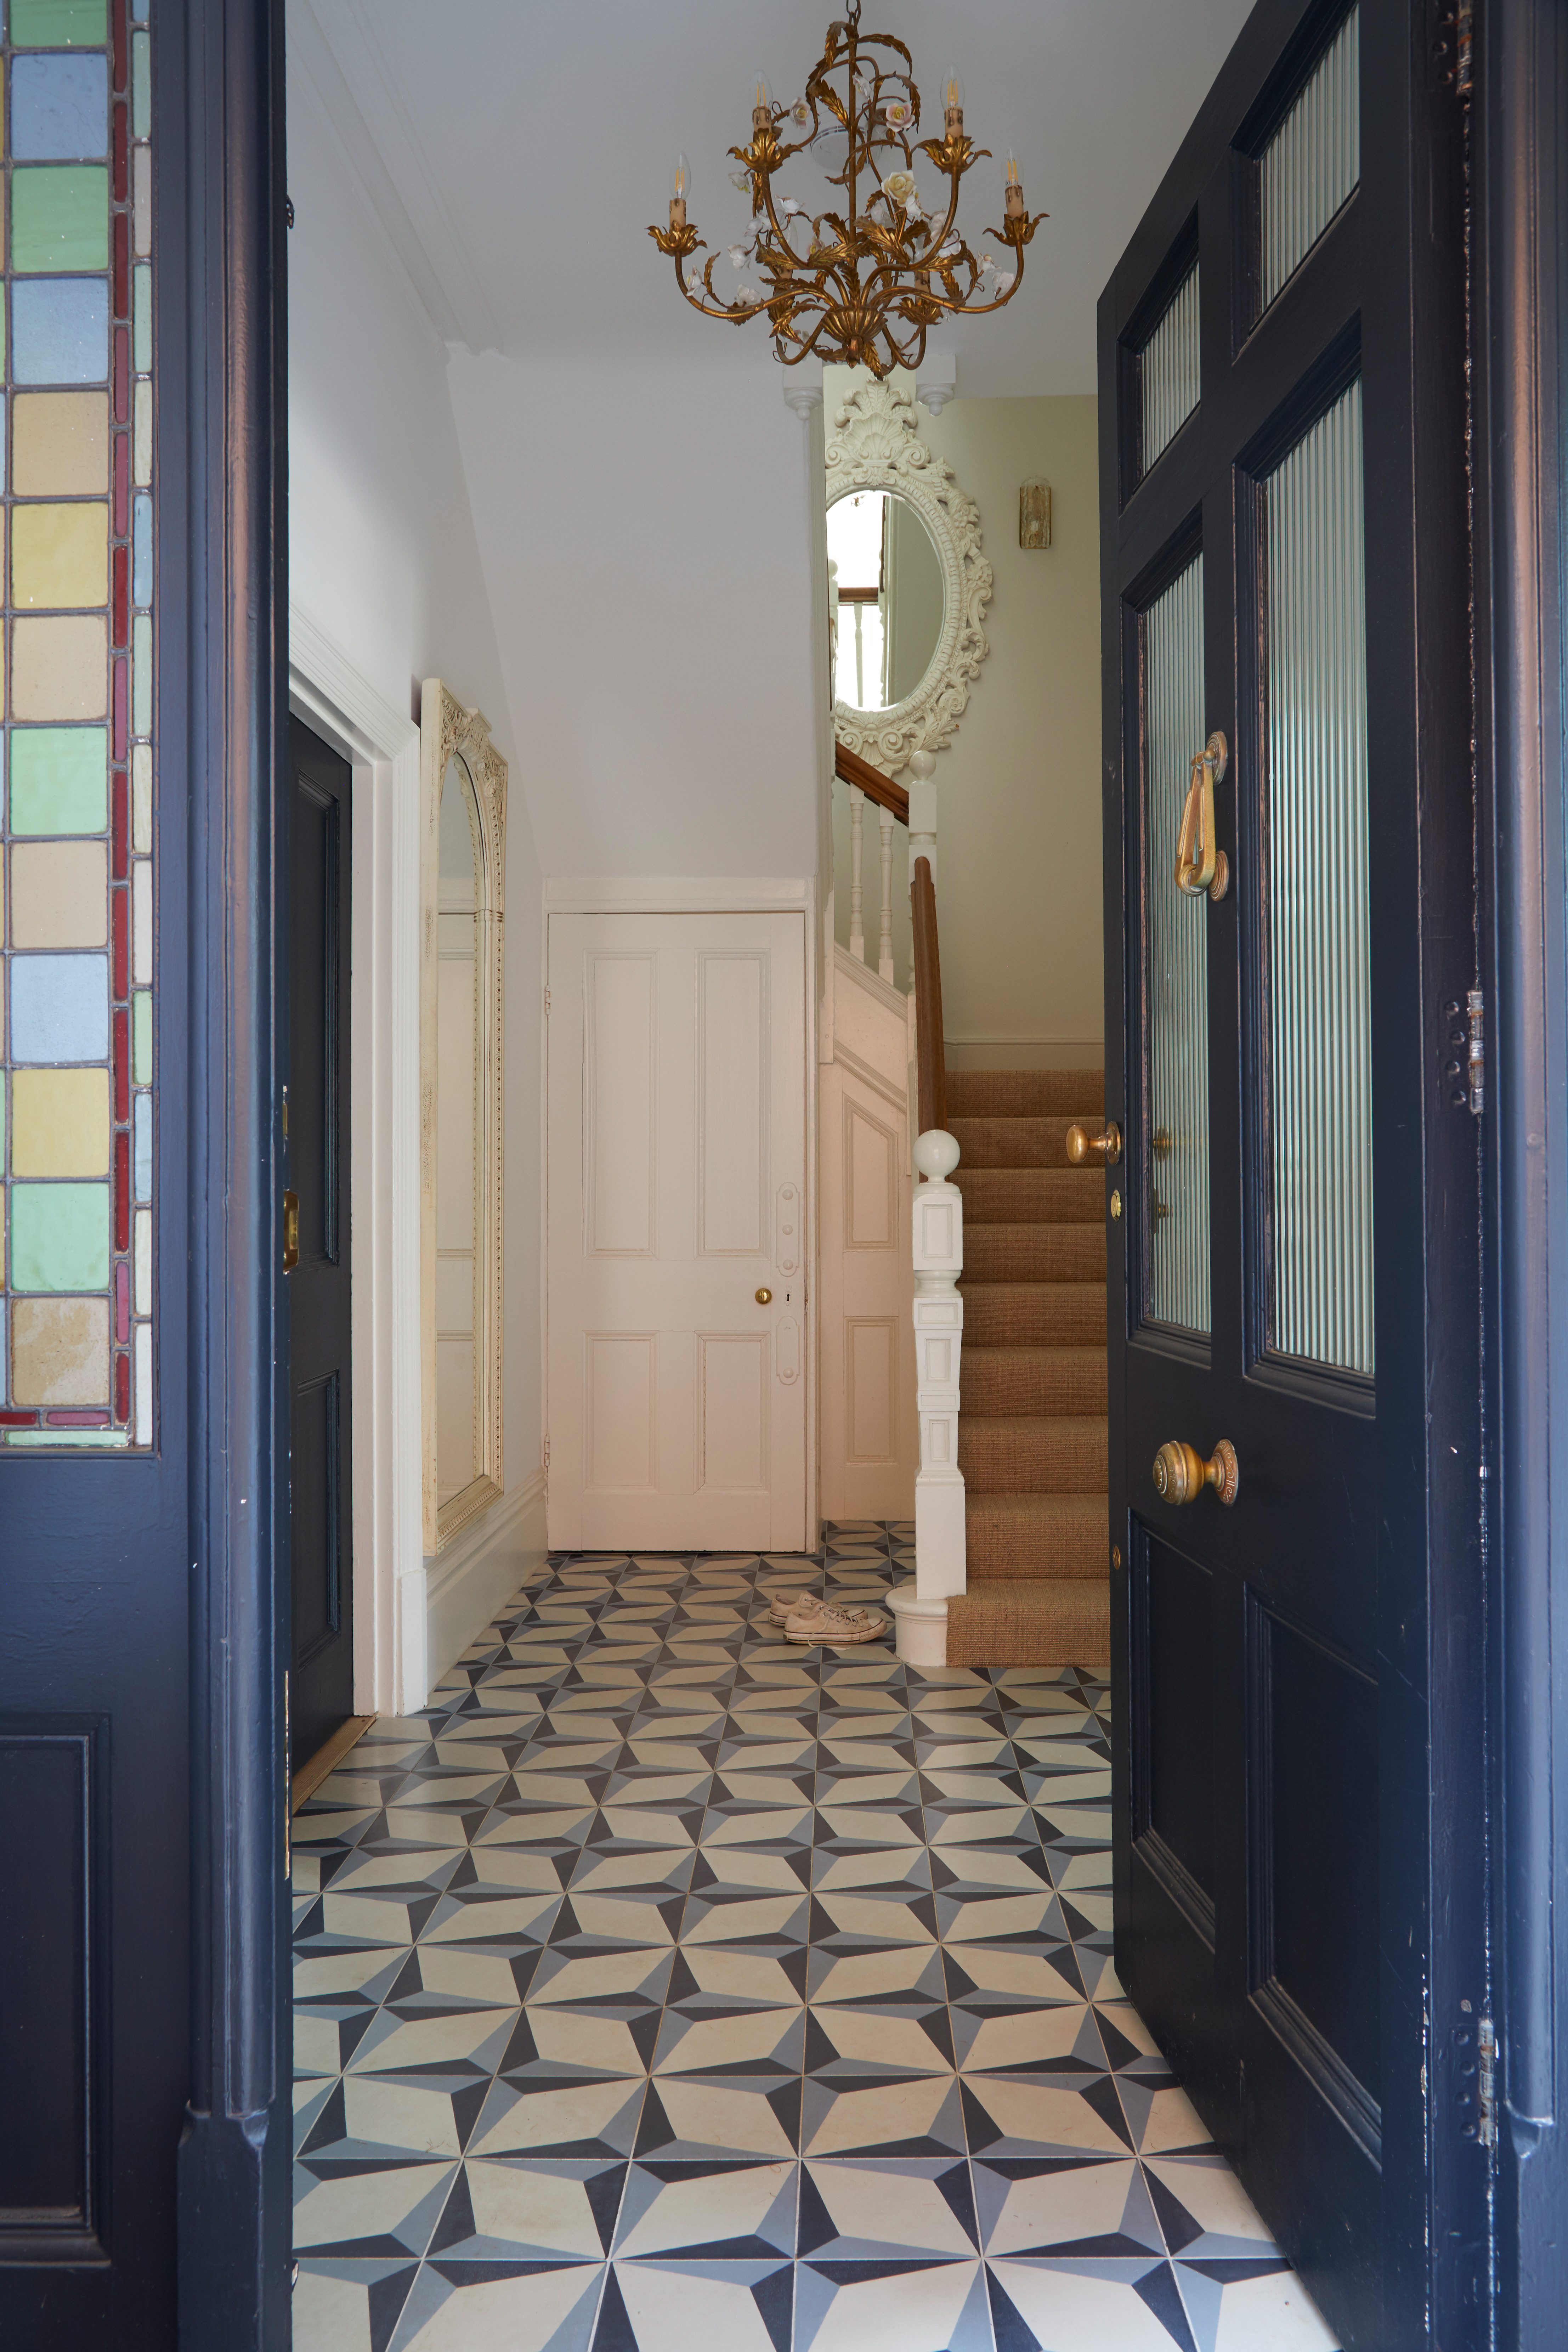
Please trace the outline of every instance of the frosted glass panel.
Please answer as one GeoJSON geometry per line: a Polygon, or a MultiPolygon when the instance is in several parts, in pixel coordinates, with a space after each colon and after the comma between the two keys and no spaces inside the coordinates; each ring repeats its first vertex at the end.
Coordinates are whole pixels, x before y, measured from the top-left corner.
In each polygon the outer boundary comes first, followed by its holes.
{"type": "Polygon", "coordinates": [[[1370,1375],[1373,1370],[1371,1061],[1367,834],[1366,683],[1361,386],[1357,382],[1291,451],[1265,484],[1268,635],[1267,945],[1271,1069],[1274,1201],[1271,1346],[1279,1352],[1370,1375]]]}
{"type": "Polygon", "coordinates": [[[1194,265],[1142,350],[1139,362],[1142,471],[1147,472],[1198,404],[1200,390],[1199,340],[1199,271],[1194,265]]]}
{"type": "Polygon", "coordinates": [[[1359,181],[1359,8],[1353,6],[1261,156],[1261,294],[1264,307],[1272,301],[1353,190],[1359,181]]]}
{"type": "Polygon", "coordinates": [[[1149,609],[1144,624],[1145,700],[1144,776],[1148,1027],[1151,1073],[1148,1162],[1145,1171],[1149,1237],[1145,1312],[1150,1319],[1206,1335],[1210,1328],[1206,919],[1208,898],[1184,896],[1173,880],[1174,856],[1194,752],[1205,743],[1202,557],[1197,557],[1149,609]]]}

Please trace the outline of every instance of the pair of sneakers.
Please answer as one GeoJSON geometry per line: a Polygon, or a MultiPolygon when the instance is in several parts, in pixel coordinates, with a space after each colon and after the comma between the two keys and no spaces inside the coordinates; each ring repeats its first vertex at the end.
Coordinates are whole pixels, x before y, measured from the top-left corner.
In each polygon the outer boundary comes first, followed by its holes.
{"type": "Polygon", "coordinates": [[[782,1626],[788,1640],[802,1644],[853,1644],[879,1639],[885,1629],[885,1621],[879,1613],[860,1608],[844,1608],[805,1592],[795,1595],[777,1594],[770,1603],[770,1621],[782,1626]]]}

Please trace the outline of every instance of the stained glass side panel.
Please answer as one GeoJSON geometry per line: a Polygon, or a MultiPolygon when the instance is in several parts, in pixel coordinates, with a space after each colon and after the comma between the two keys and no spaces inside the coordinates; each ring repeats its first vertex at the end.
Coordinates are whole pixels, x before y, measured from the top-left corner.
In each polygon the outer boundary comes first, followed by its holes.
{"type": "Polygon", "coordinates": [[[154,961],[156,897],[153,868],[151,0],[9,0],[1,50],[5,129],[0,175],[0,332],[5,359],[3,418],[4,770],[0,782],[5,1017],[0,1049],[5,1116],[0,1191],[0,1439],[10,1447],[149,1446],[153,1435],[154,961]]]}
{"type": "Polygon", "coordinates": [[[1274,1203],[1270,1346],[1280,1353],[1371,1376],[1374,1367],[1366,641],[1361,384],[1355,383],[1284,458],[1264,485],[1268,629],[1267,937],[1274,1203]]]}
{"type": "Polygon", "coordinates": [[[1144,1311],[1149,1319],[1201,1335],[1210,1332],[1208,1108],[1205,898],[1184,896],[1176,887],[1173,871],[1193,754],[1205,743],[1202,555],[1192,562],[1152,604],[1143,620],[1146,942],[1150,1103],[1144,1179],[1148,1234],[1144,1311]]]}

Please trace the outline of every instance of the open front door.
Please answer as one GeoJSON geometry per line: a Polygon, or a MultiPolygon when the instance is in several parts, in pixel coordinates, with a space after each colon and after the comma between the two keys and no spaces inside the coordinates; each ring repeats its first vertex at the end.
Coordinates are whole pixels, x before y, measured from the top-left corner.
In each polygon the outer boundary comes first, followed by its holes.
{"type": "Polygon", "coordinates": [[[1436,15],[1395,0],[1327,8],[1268,0],[1256,9],[1100,304],[1108,942],[1107,1109],[1126,1129],[1126,1156],[1109,1171],[1117,1963],[1129,1992],[1348,2352],[1479,2341],[1487,2129],[1479,2098],[1487,2010],[1479,1821],[1482,1787],[1476,1234],[1479,1071],[1470,1069],[1471,806],[1463,459],[1463,98],[1434,42],[1436,15]]]}

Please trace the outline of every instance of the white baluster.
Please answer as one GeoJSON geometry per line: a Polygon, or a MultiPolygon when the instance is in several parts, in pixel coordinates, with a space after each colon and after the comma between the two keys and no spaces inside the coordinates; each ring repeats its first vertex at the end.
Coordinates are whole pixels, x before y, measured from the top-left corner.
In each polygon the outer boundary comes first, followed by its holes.
{"type": "Polygon", "coordinates": [[[948,1181],[960,1158],[960,1146],[949,1133],[934,1129],[921,1135],[913,1151],[917,1170],[931,1181],[916,1183],[913,1195],[914,1319],[920,1450],[915,1504],[916,1580],[912,1593],[905,1587],[889,1596],[898,1624],[897,1653],[913,1664],[945,1664],[947,1601],[966,1590],[965,1489],[957,1460],[963,1306],[956,1285],[963,1270],[963,1211],[961,1191],[948,1181]]]}
{"type": "Polygon", "coordinates": [[[880,842],[880,914],[879,974],[883,981],[891,982],[894,976],[892,930],[892,841],[893,817],[889,811],[879,805],[880,842]]]}
{"type": "Polygon", "coordinates": [[[864,791],[853,783],[849,788],[850,819],[850,914],[849,948],[851,954],[862,961],[866,961],[863,922],[862,869],[864,791]]]}

